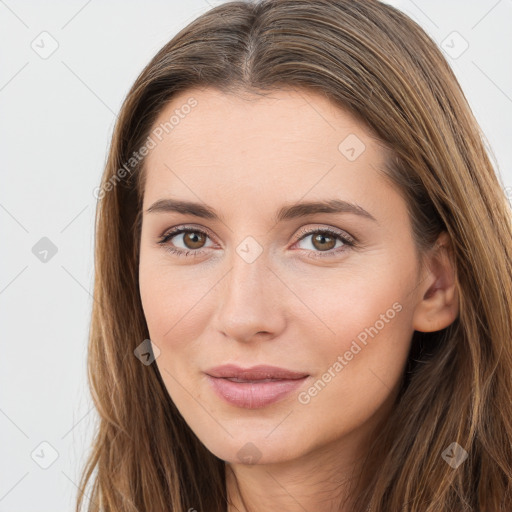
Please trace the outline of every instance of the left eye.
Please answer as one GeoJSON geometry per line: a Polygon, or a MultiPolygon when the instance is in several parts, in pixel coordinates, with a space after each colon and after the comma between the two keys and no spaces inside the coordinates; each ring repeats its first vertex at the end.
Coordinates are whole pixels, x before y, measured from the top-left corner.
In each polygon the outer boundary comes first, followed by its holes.
{"type": "Polygon", "coordinates": [[[346,234],[326,228],[318,229],[300,232],[297,244],[309,237],[312,237],[309,245],[312,249],[311,257],[317,257],[332,256],[345,251],[348,247],[352,247],[356,245],[355,239],[346,234]],[[340,245],[336,246],[336,241],[341,241],[340,245]]]}

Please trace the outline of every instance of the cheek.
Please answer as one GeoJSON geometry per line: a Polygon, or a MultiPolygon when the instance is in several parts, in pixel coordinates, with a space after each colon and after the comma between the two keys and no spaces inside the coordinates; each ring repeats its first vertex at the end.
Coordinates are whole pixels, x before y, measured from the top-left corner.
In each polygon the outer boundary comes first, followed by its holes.
{"type": "MultiPolygon", "coordinates": [[[[363,423],[387,402],[400,383],[410,346],[412,334],[412,317],[408,303],[414,270],[402,262],[380,266],[378,271],[363,273],[351,272],[342,280],[338,280],[323,295],[318,287],[310,296],[312,304],[320,305],[318,312],[322,319],[335,333],[324,338],[324,343],[319,344],[316,349],[320,364],[316,365],[317,373],[311,386],[298,396],[298,401],[311,421],[319,415],[324,415],[325,423],[349,430],[363,423]]],[[[337,433],[338,427],[332,427],[333,436],[337,433]]]]}
{"type": "Polygon", "coordinates": [[[141,253],[139,273],[139,286],[141,299],[150,339],[161,351],[155,361],[169,394],[182,413],[188,415],[191,409],[190,392],[194,390],[192,383],[196,377],[197,367],[195,361],[200,351],[195,341],[199,339],[204,319],[200,321],[198,316],[201,311],[201,299],[205,292],[193,276],[185,277],[186,272],[181,269],[172,269],[152,254],[148,259],[141,253]]]}
{"type": "Polygon", "coordinates": [[[327,274],[324,269],[323,275],[310,275],[295,280],[294,291],[307,307],[297,318],[309,318],[310,330],[315,325],[319,336],[326,340],[331,339],[333,343],[325,344],[328,350],[335,345],[337,350],[349,349],[352,341],[357,339],[363,344],[372,336],[386,337],[385,334],[396,330],[403,330],[407,323],[406,315],[402,313],[407,307],[413,282],[413,268],[409,269],[409,263],[404,261],[398,262],[389,257],[387,261],[383,259],[371,265],[362,265],[357,268],[338,269],[334,272],[327,274]]]}
{"type": "Polygon", "coordinates": [[[413,282],[414,268],[408,269],[407,263],[392,262],[378,266],[373,272],[358,272],[353,269],[342,278],[325,280],[320,287],[318,282],[306,292],[305,288],[296,291],[307,298],[307,303],[317,318],[310,320],[309,331],[313,332],[313,323],[320,334],[314,348],[316,379],[312,387],[297,399],[302,405],[310,404],[312,409],[318,408],[318,412],[329,410],[338,422],[349,408],[353,414],[364,414],[378,407],[387,397],[400,380],[409,351],[412,334],[412,317],[408,303],[413,282]],[[333,407],[339,401],[343,402],[343,407],[333,407]]]}
{"type": "Polygon", "coordinates": [[[171,341],[179,348],[181,340],[194,339],[194,329],[199,328],[198,315],[201,310],[201,303],[207,291],[198,273],[191,270],[193,267],[174,269],[162,262],[162,257],[158,255],[150,255],[147,259],[141,251],[141,258],[139,270],[139,287],[142,304],[151,339],[158,345],[164,347],[171,341]]]}

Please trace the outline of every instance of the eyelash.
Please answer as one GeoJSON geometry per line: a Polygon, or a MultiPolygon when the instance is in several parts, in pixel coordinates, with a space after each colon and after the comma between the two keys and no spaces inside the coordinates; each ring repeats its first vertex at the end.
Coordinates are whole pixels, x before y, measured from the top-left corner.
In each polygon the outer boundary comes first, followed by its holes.
{"type": "MultiPolygon", "coordinates": [[[[332,249],[328,251],[308,251],[308,257],[314,258],[329,257],[346,251],[348,247],[356,247],[356,240],[350,236],[329,228],[318,228],[316,229],[303,229],[297,236],[297,240],[293,243],[297,243],[308,236],[314,234],[327,234],[342,241],[345,245],[336,250],[332,249]]],[[[202,249],[190,250],[178,249],[168,244],[169,240],[182,233],[199,233],[205,236],[209,237],[208,233],[199,228],[186,228],[178,227],[164,235],[161,238],[157,243],[165,247],[166,250],[175,255],[189,257],[198,257],[203,251],[202,249]]]]}

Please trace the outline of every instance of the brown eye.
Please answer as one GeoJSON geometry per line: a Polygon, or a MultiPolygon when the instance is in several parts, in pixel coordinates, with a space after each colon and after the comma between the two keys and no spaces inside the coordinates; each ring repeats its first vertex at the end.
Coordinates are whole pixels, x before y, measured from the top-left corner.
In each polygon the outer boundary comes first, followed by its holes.
{"type": "Polygon", "coordinates": [[[195,232],[189,231],[183,233],[183,242],[188,249],[198,249],[202,248],[204,244],[206,239],[205,235],[199,232],[193,231],[195,232]]]}
{"type": "Polygon", "coordinates": [[[330,228],[317,229],[303,230],[299,235],[297,243],[301,249],[306,249],[311,257],[336,256],[352,247],[356,247],[356,241],[352,236],[347,233],[342,231],[338,232],[330,228]]]}
{"type": "Polygon", "coordinates": [[[325,250],[329,250],[334,248],[336,244],[336,240],[335,237],[322,233],[318,233],[312,237],[312,243],[314,247],[322,251],[325,250]]]}
{"type": "Polygon", "coordinates": [[[158,243],[166,247],[171,252],[180,255],[197,255],[203,252],[202,249],[208,247],[205,242],[210,238],[207,233],[195,228],[178,228],[163,236],[158,243]]]}

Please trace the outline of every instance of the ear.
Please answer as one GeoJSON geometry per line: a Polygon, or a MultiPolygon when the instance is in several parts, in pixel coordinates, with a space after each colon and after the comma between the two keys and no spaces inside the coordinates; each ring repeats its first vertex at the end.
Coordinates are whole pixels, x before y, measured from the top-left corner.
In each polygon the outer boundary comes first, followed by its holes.
{"type": "Polygon", "coordinates": [[[459,313],[459,298],[456,277],[456,269],[453,257],[453,251],[451,241],[447,232],[443,232],[439,236],[433,249],[427,256],[426,265],[427,269],[420,283],[419,295],[420,299],[415,308],[413,318],[413,328],[418,331],[425,332],[432,332],[444,329],[453,323],[459,313]]]}

